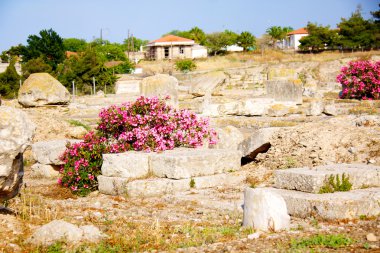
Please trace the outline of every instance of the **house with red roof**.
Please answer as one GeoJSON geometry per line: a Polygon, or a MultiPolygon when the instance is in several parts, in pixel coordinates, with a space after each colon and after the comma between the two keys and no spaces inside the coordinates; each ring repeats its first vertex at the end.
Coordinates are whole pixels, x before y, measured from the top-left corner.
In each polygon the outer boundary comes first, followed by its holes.
{"type": "Polygon", "coordinates": [[[147,58],[156,60],[167,59],[177,59],[194,58],[207,57],[207,49],[195,43],[193,40],[173,35],[167,35],[161,38],[150,42],[146,45],[147,49],[147,58]]]}
{"type": "Polygon", "coordinates": [[[300,29],[295,30],[288,33],[287,34],[288,39],[287,40],[287,47],[296,50],[300,49],[298,48],[300,44],[299,40],[303,37],[307,36],[309,35],[308,31],[304,28],[300,28],[300,29]]]}

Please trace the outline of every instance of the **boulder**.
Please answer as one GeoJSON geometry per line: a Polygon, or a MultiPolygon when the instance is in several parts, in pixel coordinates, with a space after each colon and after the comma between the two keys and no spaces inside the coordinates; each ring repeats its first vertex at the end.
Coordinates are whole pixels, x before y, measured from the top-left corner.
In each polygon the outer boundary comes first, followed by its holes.
{"type": "Polygon", "coordinates": [[[18,99],[19,103],[25,107],[31,107],[49,105],[57,105],[68,104],[70,101],[70,94],[68,90],[57,80],[47,73],[34,73],[29,76],[24,82],[19,91],[18,95],[18,99]]]}
{"type": "Polygon", "coordinates": [[[226,75],[221,71],[214,71],[216,72],[211,72],[203,74],[197,77],[192,80],[191,88],[191,92],[190,93],[195,96],[203,96],[207,94],[214,94],[218,93],[217,90],[225,81],[226,79],[226,75]]]}
{"type": "Polygon", "coordinates": [[[246,188],[244,195],[243,226],[252,227],[255,229],[265,231],[271,231],[288,230],[290,226],[290,216],[288,215],[287,208],[285,201],[281,196],[265,189],[255,188],[257,189],[250,188],[246,188]]]}
{"type": "Polygon", "coordinates": [[[221,149],[225,149],[238,150],[238,147],[240,143],[244,140],[244,136],[242,132],[235,127],[233,126],[227,126],[223,128],[216,129],[218,136],[219,140],[217,144],[211,146],[211,148],[221,149]]]}
{"type": "Polygon", "coordinates": [[[0,202],[14,197],[18,192],[22,183],[23,173],[23,153],[30,144],[34,135],[35,128],[36,128],[34,124],[24,112],[18,109],[5,106],[1,106],[0,109],[0,202]]]}
{"type": "Polygon", "coordinates": [[[279,129],[274,127],[272,128],[262,128],[254,132],[248,137],[241,142],[238,147],[238,150],[242,151],[244,157],[249,157],[247,158],[254,159],[257,155],[257,154],[265,152],[271,147],[270,141],[272,137],[279,129]]]}
{"type": "Polygon", "coordinates": [[[28,240],[28,242],[35,245],[39,245],[48,246],[53,244],[56,242],[61,242],[63,241],[70,244],[74,244],[83,241],[97,242],[106,237],[105,235],[101,233],[99,229],[92,225],[83,226],[79,227],[75,225],[62,220],[53,220],[53,221],[40,227],[36,229],[32,235],[28,240]]]}
{"type": "Polygon", "coordinates": [[[321,115],[324,109],[324,105],[322,101],[311,101],[309,107],[305,109],[307,110],[305,112],[307,116],[317,116],[321,115]]]}
{"type": "Polygon", "coordinates": [[[167,102],[173,106],[178,108],[178,81],[175,77],[164,74],[158,74],[153,76],[147,77],[142,80],[140,84],[140,95],[147,97],[156,96],[163,99],[167,96],[171,97],[167,102]]]}
{"type": "Polygon", "coordinates": [[[324,107],[323,113],[329,116],[335,116],[339,113],[337,113],[337,109],[334,103],[329,103],[331,104],[326,104],[324,107]]]}
{"type": "Polygon", "coordinates": [[[66,149],[66,145],[69,143],[81,142],[79,140],[75,140],[66,139],[62,140],[58,140],[46,141],[37,142],[32,145],[32,152],[34,160],[41,164],[49,165],[60,165],[64,163],[58,158],[64,153],[66,149]]]}
{"type": "Polygon", "coordinates": [[[37,163],[31,166],[31,176],[34,177],[39,178],[37,177],[48,178],[58,178],[59,174],[59,171],[55,169],[54,168],[52,165],[49,165],[37,163]]]}

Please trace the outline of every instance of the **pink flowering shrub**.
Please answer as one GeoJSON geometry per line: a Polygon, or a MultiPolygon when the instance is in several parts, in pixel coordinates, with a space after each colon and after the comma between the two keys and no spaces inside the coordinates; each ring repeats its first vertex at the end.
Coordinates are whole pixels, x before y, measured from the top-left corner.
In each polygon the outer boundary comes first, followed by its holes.
{"type": "Polygon", "coordinates": [[[351,61],[348,65],[341,68],[341,73],[337,76],[337,80],[342,86],[342,91],[339,98],[360,99],[367,100],[376,99],[380,99],[380,61],[375,62],[367,61],[351,61]]]}
{"type": "Polygon", "coordinates": [[[84,195],[97,188],[97,182],[96,177],[101,174],[102,154],[107,153],[118,153],[132,150],[150,152],[150,151],[159,152],[181,146],[190,147],[197,147],[202,146],[205,139],[211,144],[215,144],[217,140],[216,132],[210,128],[208,119],[198,118],[195,114],[185,110],[176,110],[165,104],[165,102],[155,97],[149,98],[141,97],[132,103],[126,103],[120,106],[114,105],[101,111],[99,115],[100,119],[95,132],[91,132],[86,135],[83,142],[73,144],[68,146],[61,158],[64,163],[60,172],[62,176],[59,180],[59,184],[65,187],[69,187],[75,194],[84,195]]]}

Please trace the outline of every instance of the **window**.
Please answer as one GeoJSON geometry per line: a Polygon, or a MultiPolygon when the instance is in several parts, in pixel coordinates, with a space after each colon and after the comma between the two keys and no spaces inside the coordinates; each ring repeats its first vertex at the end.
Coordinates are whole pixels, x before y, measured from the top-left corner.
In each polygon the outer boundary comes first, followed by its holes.
{"type": "Polygon", "coordinates": [[[164,50],[164,54],[165,58],[169,58],[169,47],[165,47],[164,50]]]}
{"type": "Polygon", "coordinates": [[[180,54],[184,54],[184,47],[182,46],[179,47],[179,52],[180,54]]]}

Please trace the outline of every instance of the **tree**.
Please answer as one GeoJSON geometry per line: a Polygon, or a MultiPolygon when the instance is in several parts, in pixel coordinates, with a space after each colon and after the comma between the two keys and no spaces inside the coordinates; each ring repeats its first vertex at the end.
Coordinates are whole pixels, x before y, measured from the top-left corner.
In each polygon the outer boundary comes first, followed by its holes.
{"type": "Polygon", "coordinates": [[[293,28],[291,27],[272,26],[266,30],[267,34],[271,36],[272,39],[271,43],[274,48],[276,44],[276,43],[285,39],[288,32],[293,31],[293,28]]]}
{"type": "Polygon", "coordinates": [[[302,50],[310,50],[314,52],[317,52],[325,49],[328,47],[332,48],[333,47],[337,45],[338,41],[338,36],[336,31],[330,29],[330,27],[328,26],[317,25],[316,23],[311,23],[309,22],[306,29],[308,31],[309,35],[301,38],[300,40],[300,44],[299,48],[302,50]]]}
{"type": "Polygon", "coordinates": [[[87,43],[84,39],[70,38],[66,38],[64,39],[63,40],[64,50],[67,51],[77,52],[81,52],[85,50],[87,45],[87,43]]]}
{"type": "Polygon", "coordinates": [[[104,61],[124,61],[127,59],[122,46],[120,44],[116,43],[110,43],[102,46],[99,46],[95,47],[96,53],[97,51],[98,56],[104,59],[104,61]]]}
{"type": "Polygon", "coordinates": [[[125,39],[123,44],[121,45],[124,51],[139,51],[141,46],[143,46],[147,45],[149,41],[147,40],[140,39],[133,36],[129,39],[129,42],[128,39],[125,39]]]}
{"type": "Polygon", "coordinates": [[[9,62],[9,58],[10,58],[7,51],[6,50],[2,52],[0,56],[2,64],[3,63],[7,63],[9,62]]]}
{"type": "Polygon", "coordinates": [[[50,65],[54,71],[56,69],[58,64],[64,61],[65,57],[65,54],[63,40],[56,32],[51,29],[48,30],[42,30],[39,32],[39,36],[35,35],[30,35],[27,40],[28,44],[24,53],[23,61],[28,61],[35,58],[42,57],[46,63],[50,65]]]}
{"type": "Polygon", "coordinates": [[[217,53],[225,50],[226,46],[230,45],[229,37],[224,33],[222,32],[214,32],[216,33],[207,34],[206,39],[206,45],[210,51],[216,55],[217,53]]]}
{"type": "Polygon", "coordinates": [[[38,58],[32,59],[27,62],[22,64],[22,74],[24,79],[28,78],[30,74],[35,73],[42,73],[40,72],[48,73],[52,74],[52,67],[46,63],[45,62],[42,57],[40,57],[38,58]]]}
{"type": "Polygon", "coordinates": [[[1,96],[8,97],[16,97],[19,87],[19,83],[20,77],[17,72],[15,68],[16,59],[12,59],[5,72],[1,73],[0,74],[0,92],[1,96]]]}
{"type": "Polygon", "coordinates": [[[191,39],[195,41],[195,43],[202,45],[204,45],[206,42],[206,35],[203,30],[196,26],[189,30],[190,38],[191,39]]]}
{"type": "Polygon", "coordinates": [[[375,38],[375,47],[379,48],[380,46],[380,3],[379,5],[379,10],[371,12],[372,15],[374,19],[372,26],[373,33],[375,38]]]}
{"type": "Polygon", "coordinates": [[[255,46],[256,41],[255,37],[249,32],[245,31],[238,36],[237,40],[237,44],[239,44],[242,48],[243,46],[244,51],[247,51],[249,47],[251,47],[255,46]]]}
{"type": "Polygon", "coordinates": [[[342,18],[340,23],[338,24],[339,30],[339,34],[341,37],[341,41],[340,39],[341,45],[345,48],[356,49],[360,48],[369,49],[372,47],[375,42],[375,35],[372,29],[373,27],[370,21],[364,19],[361,14],[359,6],[356,11],[353,13],[349,19],[342,18]]]}

